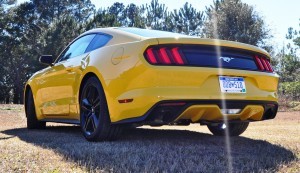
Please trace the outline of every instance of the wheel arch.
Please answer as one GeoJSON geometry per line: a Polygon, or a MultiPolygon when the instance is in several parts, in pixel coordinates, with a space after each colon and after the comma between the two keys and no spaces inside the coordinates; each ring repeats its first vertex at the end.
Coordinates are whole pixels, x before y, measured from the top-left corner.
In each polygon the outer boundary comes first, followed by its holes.
{"type": "Polygon", "coordinates": [[[32,91],[31,87],[28,83],[25,87],[24,94],[24,98],[23,102],[24,100],[24,104],[25,114],[27,118],[27,113],[26,115],[27,109],[27,100],[28,94],[30,90],[32,91]]]}
{"type": "Polygon", "coordinates": [[[96,74],[92,72],[89,72],[85,74],[81,81],[78,94],[78,99],[77,97],[78,101],[78,104],[80,104],[81,93],[84,85],[87,80],[92,77],[96,77],[100,82],[101,86],[102,84],[100,80],[96,74]]]}
{"type": "Polygon", "coordinates": [[[79,89],[77,101],[78,101],[78,107],[79,105],[78,110],[80,115],[80,103],[81,93],[85,83],[89,78],[93,77],[97,78],[100,83],[101,86],[103,90],[105,99],[107,104],[107,107],[109,114],[110,121],[111,119],[110,108],[107,96],[108,93],[106,91],[106,87],[104,82],[103,84],[104,80],[103,82],[100,77],[102,76],[98,76],[97,73],[91,72],[91,71],[87,73],[83,76],[83,77],[80,84],[79,89]]]}

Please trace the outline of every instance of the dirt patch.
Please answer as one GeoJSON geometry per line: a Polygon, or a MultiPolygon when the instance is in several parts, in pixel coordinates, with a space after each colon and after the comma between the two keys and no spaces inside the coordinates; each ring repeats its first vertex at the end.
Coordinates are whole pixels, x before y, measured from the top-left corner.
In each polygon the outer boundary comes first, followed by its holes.
{"type": "MultiPolygon", "coordinates": [[[[227,158],[228,159],[224,138],[212,136],[205,126],[201,126],[197,124],[186,126],[165,126],[157,128],[145,127],[125,131],[120,140],[112,142],[105,142],[95,143],[87,142],[83,137],[78,126],[51,123],[47,124],[47,129],[43,130],[26,130],[26,120],[22,105],[0,105],[0,161],[0,170],[4,172],[125,172],[228,172],[227,158]]],[[[231,138],[231,153],[234,172],[300,172],[300,112],[280,112],[274,120],[252,123],[244,134],[239,137],[235,137],[231,138]]]]}

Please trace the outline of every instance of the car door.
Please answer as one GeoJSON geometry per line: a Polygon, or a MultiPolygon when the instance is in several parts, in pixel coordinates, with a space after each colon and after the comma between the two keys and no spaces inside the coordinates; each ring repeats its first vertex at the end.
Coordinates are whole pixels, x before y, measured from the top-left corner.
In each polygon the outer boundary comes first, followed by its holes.
{"type": "Polygon", "coordinates": [[[81,68],[81,60],[87,56],[88,56],[88,53],[85,53],[88,46],[95,36],[95,34],[91,34],[80,37],[72,43],[64,50],[56,61],[53,66],[49,67],[38,80],[41,95],[41,99],[42,103],[40,106],[42,114],[50,118],[55,118],[61,116],[67,116],[71,114],[76,114],[77,112],[75,96],[75,86],[82,72],[81,68]]]}

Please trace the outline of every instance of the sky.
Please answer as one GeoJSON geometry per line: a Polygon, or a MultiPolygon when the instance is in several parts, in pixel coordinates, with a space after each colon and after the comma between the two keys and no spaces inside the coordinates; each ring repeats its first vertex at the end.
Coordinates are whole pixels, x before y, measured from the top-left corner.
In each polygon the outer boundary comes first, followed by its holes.
{"type": "MultiPolygon", "coordinates": [[[[271,35],[273,35],[272,44],[278,47],[281,47],[287,43],[285,36],[287,33],[289,27],[297,28],[295,29],[300,30],[299,22],[300,24],[300,0],[242,0],[242,1],[254,7],[255,11],[257,11],[259,15],[263,17],[269,29],[271,29],[271,35]]],[[[194,8],[202,11],[205,10],[205,7],[213,4],[213,0],[159,0],[159,2],[165,4],[168,8],[168,10],[178,9],[183,6],[185,2],[191,3],[194,8]]],[[[120,2],[126,5],[133,3],[137,5],[140,5],[148,3],[149,4],[152,0],[90,0],[95,5],[97,9],[101,8],[105,8],[111,6],[115,2],[120,2]]],[[[23,2],[27,0],[20,0],[17,2],[23,2]]]]}

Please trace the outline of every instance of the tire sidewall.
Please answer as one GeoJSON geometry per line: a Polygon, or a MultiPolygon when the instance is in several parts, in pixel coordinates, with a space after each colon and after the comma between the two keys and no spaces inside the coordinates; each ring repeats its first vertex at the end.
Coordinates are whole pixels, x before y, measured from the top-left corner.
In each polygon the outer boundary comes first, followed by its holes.
{"type": "Polygon", "coordinates": [[[106,133],[106,131],[107,127],[110,123],[108,110],[104,92],[99,80],[95,77],[90,77],[85,83],[80,95],[81,95],[80,100],[80,127],[83,134],[86,139],[90,141],[97,141],[98,138],[103,138],[103,135],[101,135],[106,133]],[[100,100],[100,105],[99,120],[98,125],[95,131],[89,135],[87,134],[83,128],[83,113],[81,109],[82,103],[83,98],[84,100],[84,96],[83,92],[91,85],[97,86],[96,87],[98,94],[99,92],[100,100]]]}

